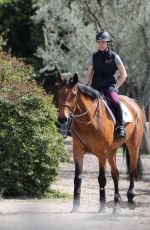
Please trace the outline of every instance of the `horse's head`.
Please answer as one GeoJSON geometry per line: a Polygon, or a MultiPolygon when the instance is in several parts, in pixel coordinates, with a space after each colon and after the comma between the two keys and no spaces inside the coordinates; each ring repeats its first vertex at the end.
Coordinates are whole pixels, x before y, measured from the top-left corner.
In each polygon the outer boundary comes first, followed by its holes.
{"type": "Polygon", "coordinates": [[[68,78],[62,75],[59,75],[56,84],[58,87],[59,105],[59,110],[58,121],[62,124],[66,123],[67,122],[69,117],[70,117],[70,113],[74,112],[76,107],[76,101],[78,89],[77,84],[78,80],[78,76],[76,72],[73,77],[70,77],[68,78]]]}

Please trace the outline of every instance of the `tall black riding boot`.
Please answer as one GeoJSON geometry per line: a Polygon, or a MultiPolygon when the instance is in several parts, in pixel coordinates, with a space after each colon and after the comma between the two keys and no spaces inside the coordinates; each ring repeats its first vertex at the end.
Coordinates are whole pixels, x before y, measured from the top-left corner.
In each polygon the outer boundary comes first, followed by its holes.
{"type": "Polygon", "coordinates": [[[118,138],[124,138],[126,137],[126,133],[125,129],[123,125],[123,116],[122,109],[119,101],[118,103],[117,103],[114,105],[115,113],[118,125],[117,126],[115,131],[117,139],[118,138]]]}

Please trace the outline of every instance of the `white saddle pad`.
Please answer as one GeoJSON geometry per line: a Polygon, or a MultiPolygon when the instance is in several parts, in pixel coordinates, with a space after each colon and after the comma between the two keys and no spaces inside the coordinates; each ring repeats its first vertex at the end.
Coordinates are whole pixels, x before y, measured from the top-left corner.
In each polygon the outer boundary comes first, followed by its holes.
{"type": "MultiPolygon", "coordinates": [[[[123,113],[123,124],[125,125],[127,123],[131,122],[133,120],[130,110],[126,107],[128,106],[124,105],[121,101],[121,105],[123,113]]],[[[106,105],[107,109],[111,116],[114,122],[115,125],[116,123],[116,119],[114,115],[109,107],[105,101],[104,101],[106,105]]]]}

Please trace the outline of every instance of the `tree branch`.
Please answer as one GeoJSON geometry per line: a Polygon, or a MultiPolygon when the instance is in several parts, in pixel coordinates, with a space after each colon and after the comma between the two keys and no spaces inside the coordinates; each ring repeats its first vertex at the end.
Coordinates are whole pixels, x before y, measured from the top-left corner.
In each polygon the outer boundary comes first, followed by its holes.
{"type": "Polygon", "coordinates": [[[89,5],[88,6],[88,2],[85,0],[84,0],[84,4],[85,4],[88,11],[91,16],[92,16],[99,27],[99,29],[103,30],[104,29],[102,25],[98,19],[92,11],[89,5]]]}

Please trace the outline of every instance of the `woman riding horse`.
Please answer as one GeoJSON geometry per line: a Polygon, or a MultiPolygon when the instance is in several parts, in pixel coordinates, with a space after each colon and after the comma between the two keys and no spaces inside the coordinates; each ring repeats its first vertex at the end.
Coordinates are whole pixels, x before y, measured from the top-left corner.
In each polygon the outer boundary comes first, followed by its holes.
{"type": "Polygon", "coordinates": [[[123,118],[121,106],[119,101],[118,92],[117,94],[118,89],[124,82],[127,76],[125,68],[119,56],[110,49],[111,45],[112,39],[109,33],[105,31],[101,32],[96,35],[96,41],[98,45],[99,50],[91,56],[91,57],[88,61],[88,66],[86,74],[86,84],[88,85],[92,82],[91,86],[95,89],[99,91],[103,91],[104,95],[106,95],[110,100],[111,104],[112,104],[115,111],[115,115],[118,123],[115,130],[116,134],[116,137],[120,138],[124,138],[126,137],[126,133],[123,124],[123,118]],[[119,79],[117,79],[114,75],[118,69],[119,73],[119,79]]]}

